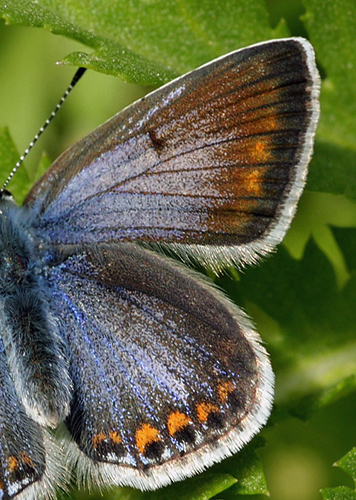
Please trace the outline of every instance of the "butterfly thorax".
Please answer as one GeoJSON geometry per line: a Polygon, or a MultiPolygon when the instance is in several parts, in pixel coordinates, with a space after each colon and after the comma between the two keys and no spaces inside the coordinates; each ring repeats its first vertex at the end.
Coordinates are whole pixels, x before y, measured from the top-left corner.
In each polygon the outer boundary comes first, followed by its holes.
{"type": "Polygon", "coordinates": [[[13,291],[18,286],[28,286],[31,281],[31,272],[29,269],[33,263],[34,247],[33,242],[30,235],[21,223],[21,220],[24,219],[23,210],[15,204],[12,198],[4,195],[0,197],[0,281],[1,295],[11,294],[12,289],[13,291]]]}

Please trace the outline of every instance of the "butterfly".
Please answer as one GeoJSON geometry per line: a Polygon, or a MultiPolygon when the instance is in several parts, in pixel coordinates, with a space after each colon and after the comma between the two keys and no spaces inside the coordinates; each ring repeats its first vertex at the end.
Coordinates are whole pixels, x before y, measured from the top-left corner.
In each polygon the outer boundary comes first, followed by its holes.
{"type": "Polygon", "coordinates": [[[301,37],[268,41],[225,55],[171,82],[125,109],[62,154],[31,190],[22,207],[17,206],[9,192],[3,189],[0,195],[0,333],[0,499],[50,499],[58,486],[65,486],[73,469],[80,484],[129,485],[143,490],[157,488],[193,475],[243,448],[267,421],[272,407],[274,376],[267,353],[247,316],[205,277],[188,267],[192,260],[219,274],[226,266],[252,264],[276,247],[288,229],[304,186],[319,113],[319,80],[312,45],[301,37]],[[179,256],[182,262],[172,259],[170,252],[179,256]]]}

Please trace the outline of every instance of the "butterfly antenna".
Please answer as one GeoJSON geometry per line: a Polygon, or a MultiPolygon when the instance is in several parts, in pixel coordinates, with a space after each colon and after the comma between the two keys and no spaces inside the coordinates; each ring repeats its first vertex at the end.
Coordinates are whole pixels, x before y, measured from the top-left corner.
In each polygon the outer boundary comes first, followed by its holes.
{"type": "Polygon", "coordinates": [[[56,115],[59,110],[65,101],[71,91],[82,76],[86,70],[86,68],[79,68],[76,72],[70,84],[61,98],[56,107],[35,136],[27,148],[21,156],[1,188],[0,192],[4,191],[24,160],[38,140],[43,133],[56,115]]]}

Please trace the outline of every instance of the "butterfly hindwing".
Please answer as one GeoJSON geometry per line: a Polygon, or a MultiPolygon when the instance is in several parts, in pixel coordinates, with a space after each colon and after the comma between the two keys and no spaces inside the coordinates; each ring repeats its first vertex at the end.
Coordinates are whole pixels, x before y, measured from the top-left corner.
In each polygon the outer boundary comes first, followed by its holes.
{"type": "Polygon", "coordinates": [[[158,487],[174,479],[191,474],[237,450],[254,435],[270,411],[273,377],[268,359],[246,317],[219,292],[200,278],[168,259],[132,244],[102,244],[73,254],[64,247],[57,256],[58,262],[52,267],[50,281],[64,335],[71,352],[71,374],[75,388],[71,412],[66,421],[70,433],[82,455],[98,465],[97,471],[116,484],[128,484],[138,487],[158,487]],[[110,473],[106,472],[108,464],[113,464],[110,473]]]}

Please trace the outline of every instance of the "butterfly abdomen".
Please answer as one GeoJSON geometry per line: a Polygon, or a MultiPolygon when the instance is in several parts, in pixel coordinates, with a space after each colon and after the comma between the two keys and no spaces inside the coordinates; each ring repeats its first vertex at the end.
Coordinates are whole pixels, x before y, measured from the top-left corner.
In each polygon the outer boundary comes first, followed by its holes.
{"type": "Polygon", "coordinates": [[[36,264],[39,257],[39,249],[30,232],[26,212],[15,204],[7,194],[0,198],[1,223],[0,230],[0,247],[1,253],[0,272],[1,294],[1,334],[16,392],[22,402],[29,416],[42,425],[56,426],[67,416],[71,394],[71,384],[68,372],[68,364],[65,353],[65,347],[58,333],[58,326],[50,314],[48,304],[51,297],[46,292],[45,277],[36,264]],[[25,221],[27,226],[25,231],[25,221]]]}

